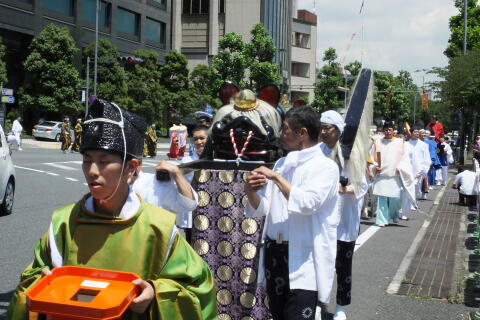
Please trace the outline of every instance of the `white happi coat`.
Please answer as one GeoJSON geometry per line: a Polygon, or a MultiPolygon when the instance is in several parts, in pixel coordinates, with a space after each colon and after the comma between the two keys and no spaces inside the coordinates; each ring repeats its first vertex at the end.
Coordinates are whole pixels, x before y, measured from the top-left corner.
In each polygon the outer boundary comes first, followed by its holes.
{"type": "MultiPolygon", "coordinates": [[[[292,151],[287,156],[278,160],[273,170],[288,180],[292,184],[288,201],[275,183],[269,180],[266,186],[257,192],[260,197],[260,203],[256,211],[249,202],[246,207],[246,215],[253,217],[267,216],[264,228],[264,238],[269,231],[269,221],[274,221],[283,216],[286,224],[289,253],[288,263],[289,267],[289,281],[290,289],[317,290],[319,302],[328,302],[334,280],[336,252],[337,228],[340,218],[337,207],[338,193],[339,170],[335,162],[324,156],[318,145],[299,151],[292,151]]],[[[259,281],[264,281],[263,251],[260,258],[259,281]]]]}

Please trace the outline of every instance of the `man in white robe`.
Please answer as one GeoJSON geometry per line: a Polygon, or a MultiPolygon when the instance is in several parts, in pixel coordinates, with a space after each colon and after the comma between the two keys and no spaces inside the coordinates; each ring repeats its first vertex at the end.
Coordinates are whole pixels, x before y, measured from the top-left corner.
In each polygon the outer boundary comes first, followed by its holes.
{"type": "MultiPolygon", "coordinates": [[[[351,305],[352,271],[353,255],[355,246],[355,242],[359,233],[360,217],[363,204],[363,198],[368,190],[368,186],[365,174],[361,186],[356,191],[350,183],[344,186],[339,183],[339,189],[338,208],[340,212],[340,222],[337,229],[337,253],[335,266],[337,277],[336,310],[333,320],[346,320],[346,306],[351,305]]],[[[326,157],[331,157],[333,149],[338,147],[338,142],[345,125],[343,118],[340,114],[332,110],[322,113],[320,121],[320,148],[326,157]]],[[[348,172],[342,169],[338,162],[342,176],[348,179],[348,172]]]]}
{"type": "MultiPolygon", "coordinates": [[[[410,138],[407,142],[407,144],[410,148],[409,156],[412,167],[412,174],[414,179],[415,193],[415,201],[421,192],[421,186],[424,179],[426,177],[431,164],[429,149],[428,145],[421,140],[421,127],[417,125],[413,126],[410,138]]],[[[402,200],[401,209],[402,213],[401,220],[408,220],[408,215],[411,210],[416,210],[417,204],[410,199],[405,193],[402,193],[402,200]]]]}
{"type": "Polygon", "coordinates": [[[377,163],[373,194],[377,196],[376,221],[376,225],[382,227],[387,226],[392,220],[395,224],[399,222],[399,212],[401,208],[401,199],[402,183],[404,191],[408,192],[412,199],[413,193],[410,189],[413,185],[411,164],[403,140],[394,137],[394,128],[393,124],[389,122],[385,122],[384,127],[384,138],[376,140],[372,148],[372,153],[377,163]]]}
{"type": "Polygon", "coordinates": [[[20,151],[24,150],[21,147],[21,133],[23,130],[23,128],[20,122],[22,119],[19,115],[13,122],[12,126],[12,130],[16,139],[17,144],[18,146],[18,150],[20,151]]]}
{"type": "Polygon", "coordinates": [[[287,156],[278,160],[272,170],[262,167],[256,169],[248,175],[246,189],[248,201],[245,214],[255,217],[266,216],[264,231],[265,244],[262,249],[261,262],[264,254],[264,267],[260,264],[259,281],[263,278],[262,273],[265,272],[267,294],[269,298],[270,309],[274,320],[314,319],[317,301],[327,303],[332,289],[335,266],[337,227],[340,217],[337,208],[339,171],[335,162],[324,156],[318,145],[319,123],[319,114],[310,107],[304,106],[291,109],[287,114],[282,126],[280,138],[283,148],[290,151],[287,156]]]}

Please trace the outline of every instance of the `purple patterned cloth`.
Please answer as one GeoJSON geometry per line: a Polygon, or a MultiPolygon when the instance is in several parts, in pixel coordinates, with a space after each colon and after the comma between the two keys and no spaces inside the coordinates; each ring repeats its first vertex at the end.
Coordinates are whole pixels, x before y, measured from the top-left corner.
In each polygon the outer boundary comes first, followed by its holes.
{"type": "Polygon", "coordinates": [[[208,264],[213,274],[217,291],[217,303],[220,320],[264,320],[271,319],[265,289],[257,284],[260,245],[264,219],[253,219],[244,217],[244,210],[247,200],[244,190],[246,172],[240,171],[228,171],[202,170],[196,173],[192,184],[199,195],[199,205],[193,213],[192,245],[208,264]]]}

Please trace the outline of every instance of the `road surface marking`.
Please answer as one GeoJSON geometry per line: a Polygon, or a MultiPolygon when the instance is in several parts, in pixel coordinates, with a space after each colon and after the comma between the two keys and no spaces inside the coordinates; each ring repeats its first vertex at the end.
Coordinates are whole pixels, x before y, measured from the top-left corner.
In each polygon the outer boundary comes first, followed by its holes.
{"type": "Polygon", "coordinates": [[[36,172],[45,173],[46,173],[46,171],[40,170],[29,168],[19,166],[15,165],[14,167],[20,169],[32,171],[36,172]]]}
{"type": "Polygon", "coordinates": [[[65,170],[75,171],[78,170],[78,169],[62,165],[58,163],[42,163],[45,165],[51,166],[57,168],[65,170]]]}
{"type": "Polygon", "coordinates": [[[64,177],[66,180],[78,182],[79,180],[74,178],[66,177],[64,177]]]}
{"type": "Polygon", "coordinates": [[[372,237],[381,227],[377,226],[371,226],[365,230],[357,239],[355,243],[355,247],[354,252],[356,252],[362,245],[366,243],[368,239],[372,237]]]}

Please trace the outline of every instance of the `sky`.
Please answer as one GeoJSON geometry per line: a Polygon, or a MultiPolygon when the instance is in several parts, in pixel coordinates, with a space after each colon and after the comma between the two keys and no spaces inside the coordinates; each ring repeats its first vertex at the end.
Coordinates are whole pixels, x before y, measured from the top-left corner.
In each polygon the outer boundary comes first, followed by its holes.
{"type": "Polygon", "coordinates": [[[327,48],[332,47],[336,49],[341,64],[346,64],[354,60],[362,61],[364,66],[376,70],[389,71],[397,76],[399,70],[406,70],[410,72],[416,85],[435,80],[434,76],[421,71],[413,71],[445,66],[449,63],[443,52],[447,46],[450,33],[448,25],[450,17],[458,13],[453,0],[363,0],[364,4],[361,15],[362,0],[297,0],[297,9],[306,9],[317,14],[317,66],[323,66],[323,53],[327,48]]]}

